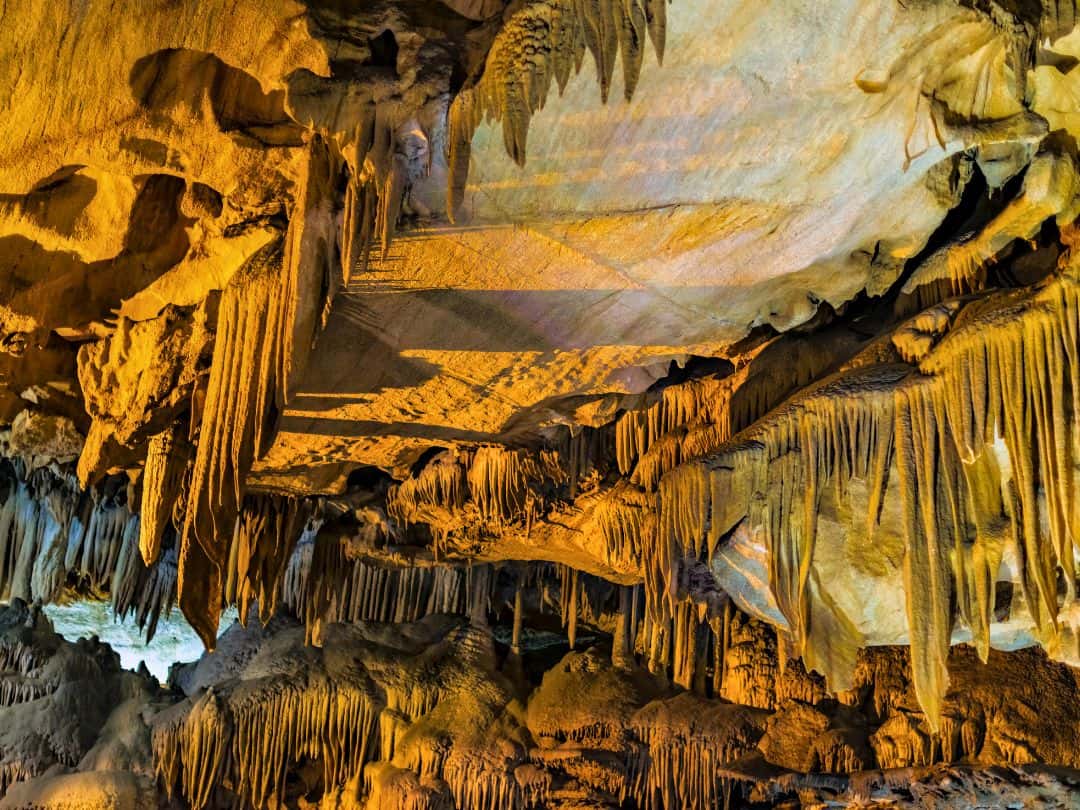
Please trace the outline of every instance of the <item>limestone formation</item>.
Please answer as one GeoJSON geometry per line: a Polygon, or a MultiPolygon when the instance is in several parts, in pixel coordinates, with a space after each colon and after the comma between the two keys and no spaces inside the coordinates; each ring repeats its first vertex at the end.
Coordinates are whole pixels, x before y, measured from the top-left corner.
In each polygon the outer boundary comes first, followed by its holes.
{"type": "Polygon", "coordinates": [[[0,808],[295,808],[419,809],[1080,806],[1080,8],[1074,0],[518,0],[376,0],[8,1],[0,19],[0,602],[0,808]],[[166,686],[122,669],[107,645],[57,636],[43,608],[101,602],[152,641],[175,606],[207,648],[199,662],[178,662],[166,686]],[[240,623],[218,634],[233,607],[240,623]]]}

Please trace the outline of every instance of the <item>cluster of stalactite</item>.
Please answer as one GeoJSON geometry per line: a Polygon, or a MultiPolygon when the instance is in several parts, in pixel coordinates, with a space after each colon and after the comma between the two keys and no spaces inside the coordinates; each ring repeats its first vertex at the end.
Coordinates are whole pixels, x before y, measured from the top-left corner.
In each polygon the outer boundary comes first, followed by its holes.
{"type": "Polygon", "coordinates": [[[708,626],[719,646],[696,659],[702,670],[678,676],[679,628],[667,627],[668,660],[649,674],[651,640],[640,588],[615,586],[558,565],[515,565],[498,570],[478,565],[472,581],[485,592],[465,600],[469,619],[428,616],[415,623],[325,623],[320,648],[304,646],[304,628],[279,624],[253,656],[245,652],[239,674],[194,692],[189,699],[158,716],[152,725],[155,765],[164,785],[197,808],[233,801],[270,808],[295,798],[297,769],[308,772],[303,789],[380,802],[379,807],[448,806],[488,808],[544,806],[561,798],[601,799],[657,810],[720,807],[752,795],[787,796],[800,773],[837,774],[879,768],[911,768],[958,761],[1015,764],[1045,761],[1075,762],[1076,695],[1080,680],[1037,650],[991,654],[990,666],[978,666],[973,650],[953,649],[949,664],[955,683],[936,728],[920,709],[906,648],[861,651],[849,690],[834,695],[786,651],[787,639],[771,627],[728,606],[708,626]],[[572,654],[545,675],[544,687],[531,695],[524,718],[503,711],[512,694],[498,674],[489,624],[496,598],[515,583],[513,656],[528,655],[519,634],[524,589],[534,588],[540,604],[555,602],[567,626],[574,611],[589,622],[615,627],[609,663],[600,647],[572,654]],[[1021,733],[1013,706],[1045,692],[1047,718],[1037,735],[1021,733]],[[311,762],[321,773],[312,783],[311,762]]]}
{"type": "MultiPolygon", "coordinates": [[[[295,162],[298,175],[286,230],[246,259],[219,295],[211,295],[196,309],[194,326],[174,308],[140,325],[122,317],[114,334],[79,356],[81,378],[93,389],[92,425],[77,469],[83,487],[100,480],[120,462],[132,468],[130,456],[145,449],[140,526],[135,527],[142,564],[154,567],[176,533],[176,584],[181,609],[209,647],[213,645],[224,600],[246,603],[259,594],[264,612],[273,609],[281,572],[292,551],[274,543],[293,543],[290,508],[263,510],[268,527],[249,517],[261,508],[247,499],[247,476],[256,458],[267,449],[289,395],[303,373],[330,296],[350,269],[354,223],[340,224],[336,215],[344,203],[339,186],[350,170],[338,144],[314,135],[295,162]],[[179,358],[163,354],[155,339],[185,345],[179,358]],[[105,374],[109,362],[133,364],[131,375],[105,374]],[[120,418],[108,405],[116,398],[137,410],[120,418]]],[[[94,536],[108,534],[108,542],[84,545],[82,556],[91,586],[100,589],[127,544],[119,515],[94,513],[94,536]]],[[[126,572],[140,570],[125,552],[122,559],[126,572]]],[[[32,595],[48,602],[49,582],[32,595]]],[[[132,595],[124,594],[120,606],[126,609],[132,595]]],[[[163,593],[164,581],[149,588],[163,593]]]]}
{"type": "Polygon", "coordinates": [[[169,613],[176,600],[177,559],[173,545],[151,565],[145,565],[139,552],[140,517],[129,508],[130,488],[126,478],[113,478],[87,490],[80,490],[73,476],[44,468],[26,472],[20,459],[7,463],[0,517],[0,599],[45,603],[53,602],[69,589],[76,594],[109,599],[116,617],[134,616],[137,624],[152,640],[160,617],[169,613]]]}
{"type": "Polygon", "coordinates": [[[646,402],[625,412],[614,424],[616,461],[620,473],[648,492],[655,491],[662,477],[680,464],[712,452],[764,415],[791,393],[812,382],[836,362],[837,350],[828,339],[815,343],[802,339],[774,339],[757,348],[733,372],[691,379],[646,395],[646,402]],[[776,362],[782,352],[785,361],[776,362]]]}
{"type": "MultiPolygon", "coordinates": [[[[162,517],[166,504],[159,498],[148,499],[146,487],[162,483],[144,480],[141,512],[133,512],[128,504],[134,490],[124,478],[113,478],[87,490],[80,490],[73,477],[43,468],[24,475],[20,459],[9,463],[0,518],[0,598],[47,604],[69,592],[89,598],[109,600],[114,616],[121,620],[131,616],[151,641],[160,618],[170,612],[177,599],[179,544],[172,526],[173,514],[162,517]],[[158,527],[149,532],[144,529],[148,521],[158,527]]],[[[264,623],[274,615],[286,586],[286,572],[298,542],[305,536],[313,537],[319,525],[316,501],[252,492],[245,497],[234,524],[218,600],[224,605],[236,605],[245,620],[254,602],[264,623]]]]}
{"type": "MultiPolygon", "coordinates": [[[[364,766],[391,757],[400,741],[396,732],[432,714],[449,695],[459,696],[484,673],[476,656],[487,657],[486,644],[467,628],[456,630],[442,619],[412,626],[419,638],[404,637],[392,657],[367,641],[364,626],[330,625],[323,649],[302,646],[302,631],[284,633],[287,642],[262,669],[257,658],[245,676],[207,689],[157,716],[152,733],[155,767],[170,794],[178,793],[195,809],[211,805],[222,786],[238,800],[255,807],[277,806],[284,798],[288,774],[304,757],[321,763],[323,789],[348,786],[358,790],[365,783],[364,766]]],[[[446,781],[467,793],[478,789],[446,772],[446,781]]],[[[448,766],[445,753],[431,765],[441,779],[448,766]]]]}
{"type": "Polygon", "coordinates": [[[346,541],[340,538],[306,536],[295,548],[282,579],[281,603],[305,622],[309,640],[318,638],[321,625],[338,622],[379,622],[410,623],[434,614],[466,614],[470,603],[471,579],[468,568],[439,565],[392,566],[349,557],[346,541]]]}
{"type": "MultiPolygon", "coordinates": [[[[365,259],[372,243],[379,242],[385,252],[398,221],[410,171],[399,140],[403,127],[418,128],[427,142],[443,114],[450,67],[430,70],[431,87],[397,87],[396,71],[364,74],[369,81],[344,85],[299,70],[291,79],[286,101],[290,117],[314,132],[299,170],[287,231],[250,257],[221,292],[208,382],[195,387],[189,417],[149,438],[140,547],[144,564],[155,564],[170,521],[180,535],[178,587],[180,607],[208,646],[212,646],[225,592],[243,602],[246,590],[228,584],[232,530],[243,509],[247,476],[255,459],[267,448],[289,394],[301,374],[330,297],[365,259]]],[[[564,87],[572,63],[579,69],[586,50],[595,58],[605,100],[619,51],[628,98],[637,82],[646,34],[662,54],[665,9],[663,0],[617,4],[558,1],[531,4],[514,15],[497,38],[479,84],[461,94],[455,109],[469,108],[471,98],[506,121],[515,158],[524,154],[523,120],[511,98],[524,91],[530,113],[539,106],[554,75],[564,87]],[[505,76],[500,68],[513,65],[515,70],[505,76]],[[542,59],[534,46],[543,40],[542,59]]],[[[478,448],[469,464],[468,479],[471,498],[483,518],[497,523],[533,511],[527,479],[533,477],[521,455],[509,457],[499,448],[478,448]]],[[[78,468],[84,484],[101,474],[109,428],[95,418],[91,431],[94,436],[78,468]]],[[[274,583],[251,583],[254,590],[272,595],[274,583]]],[[[450,129],[463,134],[461,114],[453,114],[450,129]]],[[[468,150],[457,136],[453,155],[468,150]]],[[[460,167],[450,174],[465,180],[460,167]]]]}
{"type": "Polygon", "coordinates": [[[666,31],[666,0],[628,0],[619,3],[602,0],[533,0],[516,11],[505,24],[487,56],[482,75],[470,86],[459,93],[450,107],[448,130],[449,193],[448,208],[453,218],[461,202],[468,171],[472,138],[478,125],[486,118],[502,123],[504,143],[509,156],[522,166],[525,162],[527,132],[532,115],[543,107],[554,79],[562,93],[572,73],[580,71],[587,51],[594,59],[602,100],[606,103],[617,60],[620,54],[625,98],[631,99],[637,84],[644,55],[646,37],[651,39],[658,61],[662,61],[666,31]]]}
{"type": "MultiPolygon", "coordinates": [[[[642,586],[615,585],[601,578],[561,565],[530,563],[505,567],[514,581],[512,651],[519,651],[523,621],[524,590],[536,590],[536,605],[542,614],[549,604],[557,613],[571,649],[579,648],[578,637],[581,625],[603,626],[612,631],[612,662],[617,666],[629,666],[638,659],[652,672],[670,678],[673,683],[702,695],[716,695],[740,702],[772,708],[772,703],[747,702],[745,693],[730,684],[739,682],[739,658],[729,656],[729,647],[738,641],[739,615],[726,598],[719,596],[696,603],[686,599],[667,619],[658,619],[646,612],[646,598],[642,586]]],[[[805,691],[795,690],[790,696],[803,695],[805,691]]]]}
{"type": "Polygon", "coordinates": [[[595,511],[597,527],[604,539],[605,563],[617,570],[622,569],[637,570],[644,558],[642,545],[643,539],[655,534],[655,520],[654,497],[627,483],[621,481],[598,504],[595,511]]]}
{"type": "Polygon", "coordinates": [[[724,773],[723,766],[753,751],[760,735],[760,721],[743,706],[716,702],[706,705],[687,696],[648,705],[634,717],[633,732],[643,743],[638,760],[631,762],[627,791],[642,810],[670,810],[677,807],[695,810],[729,806],[736,786],[724,773]]]}
{"type": "Polygon", "coordinates": [[[380,247],[384,258],[396,231],[410,183],[430,170],[436,132],[445,124],[452,66],[442,45],[422,44],[415,58],[423,62],[423,69],[408,68],[399,72],[396,65],[360,68],[359,75],[350,75],[357,67],[351,63],[341,77],[325,78],[300,69],[290,77],[286,105],[291,118],[324,137],[344,171],[340,245],[341,270],[346,283],[353,271],[366,269],[372,247],[380,247]],[[426,150],[426,165],[418,166],[410,162],[408,138],[420,137],[426,150]]]}
{"type": "Polygon", "coordinates": [[[0,763],[0,794],[6,793],[9,787],[15,783],[25,781],[37,775],[32,768],[22,760],[13,762],[0,763]]]}
{"type": "Polygon", "coordinates": [[[1045,223],[1055,219],[1057,226],[1068,226],[1076,215],[1076,197],[1080,184],[1074,145],[1050,135],[1025,170],[1022,190],[981,231],[938,249],[919,265],[905,284],[897,308],[903,312],[913,304],[925,309],[945,299],[984,289],[989,269],[1016,239],[1024,243],[1036,241],[1045,223]]]}
{"type": "Polygon", "coordinates": [[[552,450],[535,451],[494,446],[445,452],[431,460],[415,475],[392,487],[387,496],[387,513],[402,524],[429,523],[436,534],[435,549],[437,553],[451,532],[467,528],[473,532],[483,529],[496,535],[510,523],[524,523],[527,531],[530,523],[545,507],[547,491],[565,482],[567,476],[558,453],[552,450]]]}
{"type": "Polygon", "coordinates": [[[266,807],[283,791],[288,768],[305,751],[322,757],[324,785],[341,785],[356,777],[374,752],[379,708],[365,677],[349,679],[346,672],[325,673],[317,682],[290,682],[282,679],[222,693],[214,689],[206,690],[194,704],[182,704],[156,721],[152,739],[158,772],[170,793],[176,790],[195,808],[207,807],[217,786],[226,782],[241,800],[256,807],[266,807]]]}
{"type": "Polygon", "coordinates": [[[353,555],[348,538],[308,533],[297,546],[282,579],[281,604],[305,623],[307,641],[319,643],[323,626],[340,622],[410,623],[432,615],[463,615],[485,624],[489,613],[503,598],[513,611],[511,651],[520,652],[527,602],[532,610],[555,612],[572,648],[577,647],[581,625],[596,627],[614,621],[613,659],[624,664],[638,654],[653,672],[668,674],[675,683],[703,694],[723,694],[732,607],[721,595],[696,603],[684,601],[670,618],[655,618],[646,612],[643,588],[636,586],[620,586],[565,565],[541,563],[509,563],[499,566],[471,564],[453,565],[421,560],[392,562],[353,555]]]}
{"type": "Polygon", "coordinates": [[[823,487],[861,478],[870,491],[869,531],[876,525],[891,466],[897,470],[905,520],[905,581],[915,686],[922,705],[935,725],[948,682],[945,665],[954,623],[953,602],[985,659],[994,600],[994,580],[1006,542],[1016,543],[1022,563],[1023,596],[1043,643],[1052,654],[1076,641],[1069,626],[1058,626],[1058,577],[1074,583],[1073,557],[1080,525],[1072,488],[1080,399],[1080,293],[1073,268],[1068,268],[1033,289],[989,294],[962,307],[947,335],[916,364],[864,365],[857,363],[805,391],[733,439],[723,450],[669,473],[659,487],[658,530],[647,553],[646,582],[657,604],[673,611],[678,596],[675,572],[684,553],[709,557],[725,534],[744,518],[764,531],[769,555],[770,586],[789,625],[797,654],[829,677],[835,689],[847,687],[859,642],[839,617],[830,617],[823,588],[812,576],[818,506],[823,487]],[[1008,472],[994,449],[998,440],[1005,445],[1008,472]],[[1040,499],[1045,503],[1046,525],[1040,525],[1040,499]]]}
{"type": "Polygon", "coordinates": [[[44,653],[32,644],[28,644],[21,640],[5,640],[0,643],[0,670],[5,672],[12,671],[24,676],[41,666],[45,659],[44,653]]]}
{"type": "MultiPolygon", "coordinates": [[[[115,618],[121,621],[133,616],[137,626],[144,630],[147,643],[153,640],[158,622],[162,616],[168,616],[176,602],[178,565],[177,549],[175,545],[162,552],[155,563],[149,567],[142,563],[138,551],[137,540],[133,530],[131,535],[126,537],[110,587],[109,594],[112,611],[115,618]]],[[[140,524],[137,519],[132,526],[140,524]]]]}
{"type": "Polygon", "coordinates": [[[228,559],[224,598],[225,604],[236,604],[240,616],[245,617],[249,614],[251,605],[257,601],[261,622],[267,623],[276,611],[285,580],[286,571],[298,542],[305,531],[310,531],[308,524],[310,502],[282,495],[249,494],[236,521],[228,559]]]}
{"type": "MultiPolygon", "coordinates": [[[[272,598],[276,584],[259,580],[265,574],[272,579],[288,561],[290,550],[274,549],[265,557],[249,546],[244,557],[243,539],[233,542],[234,530],[245,509],[246,480],[255,459],[267,449],[277,426],[277,418],[304,370],[330,293],[342,272],[326,242],[345,244],[345,254],[349,254],[353,230],[342,231],[332,217],[341,157],[319,138],[313,138],[287,232],[252,256],[232,278],[221,295],[208,384],[192,415],[198,435],[189,472],[184,476],[178,472],[184,442],[161,439],[165,447],[151,447],[151,453],[164,454],[164,460],[154,459],[153,488],[147,495],[149,505],[167,503],[179,483],[189,477],[179,553],[179,600],[182,610],[209,648],[213,646],[225,591],[244,601],[258,591],[272,598]],[[231,585],[229,565],[254,561],[231,585]]],[[[152,510],[154,532],[163,521],[158,510],[152,510]]],[[[267,537],[279,535],[283,528],[274,524],[267,537]]],[[[153,554],[152,536],[147,536],[146,551],[153,554]]]]}
{"type": "MultiPolygon", "coordinates": [[[[309,640],[318,640],[322,626],[337,622],[414,622],[428,615],[487,613],[497,580],[484,566],[438,564],[431,560],[403,566],[354,555],[348,538],[320,533],[315,502],[278,495],[248,493],[233,528],[220,597],[222,604],[235,604],[245,620],[256,601],[263,623],[273,616],[279,604],[305,621],[309,640]]],[[[159,617],[170,610],[176,597],[178,547],[170,522],[154,542],[159,549],[151,566],[144,563],[145,520],[128,509],[126,479],[113,479],[83,494],[74,483],[43,469],[24,479],[12,474],[0,524],[10,542],[4,547],[3,596],[50,602],[67,583],[86,595],[109,599],[118,619],[131,615],[152,639],[159,617]],[[62,510],[66,517],[58,519],[52,510],[62,510]]],[[[717,605],[684,603],[669,619],[647,616],[641,588],[617,587],[567,566],[533,563],[506,567],[518,590],[535,588],[540,608],[554,604],[571,646],[576,646],[579,623],[597,624],[605,612],[620,611],[618,653],[624,659],[638,649],[654,671],[670,671],[676,682],[688,687],[701,682],[709,662],[723,660],[717,605]]],[[[492,480],[490,470],[505,470],[503,459],[483,466],[472,478],[489,503],[518,491],[492,480]]],[[[515,627],[520,638],[522,604],[515,603],[515,627]]]]}
{"type": "Polygon", "coordinates": [[[233,529],[241,510],[245,477],[259,452],[267,446],[283,396],[281,315],[284,302],[281,243],[266,246],[236,274],[221,297],[213,358],[191,478],[180,552],[179,601],[185,615],[210,649],[214,646],[221,609],[224,577],[233,529]]]}
{"type": "MultiPolygon", "coordinates": [[[[769,340],[750,351],[731,372],[719,372],[669,385],[656,391],[627,400],[623,413],[613,422],[600,428],[579,431],[580,440],[559,449],[564,466],[569,469],[570,499],[577,495],[577,485],[584,474],[598,472],[601,479],[615,470],[623,477],[612,487],[604,489],[592,505],[594,524],[603,537],[603,562],[613,570],[639,576],[643,570],[649,586],[650,608],[663,613],[665,606],[653,607],[651,596],[664,593],[672,558],[656,556],[656,491],[663,476],[680,466],[716,451],[779,404],[788,395],[811,382],[857,350],[859,343],[840,331],[817,340],[786,337],[769,340]]],[[[666,606],[673,609],[675,597],[666,606]]]]}
{"type": "Polygon", "coordinates": [[[343,232],[345,236],[342,257],[345,282],[352,269],[365,266],[372,246],[378,244],[385,258],[398,224],[407,187],[408,170],[397,143],[397,131],[408,119],[398,110],[396,116],[387,110],[389,105],[372,102],[364,106],[352,129],[338,138],[344,157],[351,169],[345,195],[343,232]]]}

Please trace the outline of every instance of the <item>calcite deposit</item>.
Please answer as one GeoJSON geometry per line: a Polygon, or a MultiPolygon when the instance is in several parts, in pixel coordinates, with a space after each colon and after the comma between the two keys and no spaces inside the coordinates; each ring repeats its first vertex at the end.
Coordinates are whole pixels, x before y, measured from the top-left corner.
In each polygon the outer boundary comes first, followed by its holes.
{"type": "Polygon", "coordinates": [[[0,5],[0,793],[0,809],[51,810],[148,807],[361,810],[1080,807],[1080,8],[1074,0],[745,0],[174,0],[10,0],[0,5]],[[161,677],[125,670],[107,643],[58,635],[44,608],[93,604],[140,628],[148,644],[173,610],[199,635],[206,653],[161,677]]]}

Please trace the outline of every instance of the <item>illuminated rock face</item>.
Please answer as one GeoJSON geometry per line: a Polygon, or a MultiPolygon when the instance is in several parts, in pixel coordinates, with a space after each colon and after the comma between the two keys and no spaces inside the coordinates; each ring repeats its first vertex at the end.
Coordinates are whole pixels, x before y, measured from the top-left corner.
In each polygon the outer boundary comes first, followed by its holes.
{"type": "Polygon", "coordinates": [[[0,787],[8,806],[217,805],[436,808],[622,806],[711,808],[734,791],[748,801],[856,801],[940,794],[962,806],[990,793],[1055,801],[1076,789],[1063,771],[986,772],[992,763],[1075,767],[1080,636],[1080,267],[1075,220],[1080,210],[1080,18],[1074,2],[593,0],[338,3],[333,0],[147,3],[13,2],[0,15],[0,595],[28,653],[12,653],[3,694],[38,702],[89,677],[78,656],[20,606],[94,599],[152,635],[175,604],[210,651],[228,608],[250,621],[173,680],[186,697],[140,687],[110,662],[99,706],[77,706],[80,750],[62,751],[16,722],[0,741],[0,787]]]}

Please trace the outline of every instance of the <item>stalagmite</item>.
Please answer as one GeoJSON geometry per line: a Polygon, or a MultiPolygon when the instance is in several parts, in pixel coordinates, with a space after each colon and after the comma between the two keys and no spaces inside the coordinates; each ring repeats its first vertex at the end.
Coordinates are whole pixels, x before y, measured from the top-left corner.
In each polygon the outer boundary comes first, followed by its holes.
{"type": "Polygon", "coordinates": [[[511,642],[511,653],[515,656],[521,656],[521,643],[523,624],[523,597],[524,585],[519,575],[518,580],[515,585],[514,596],[512,633],[511,642]]]}
{"type": "Polygon", "coordinates": [[[576,644],[579,610],[578,601],[579,603],[580,588],[578,580],[578,571],[574,570],[570,573],[569,582],[569,596],[567,602],[565,621],[567,625],[567,631],[568,641],[570,649],[574,649],[576,644]]]}

